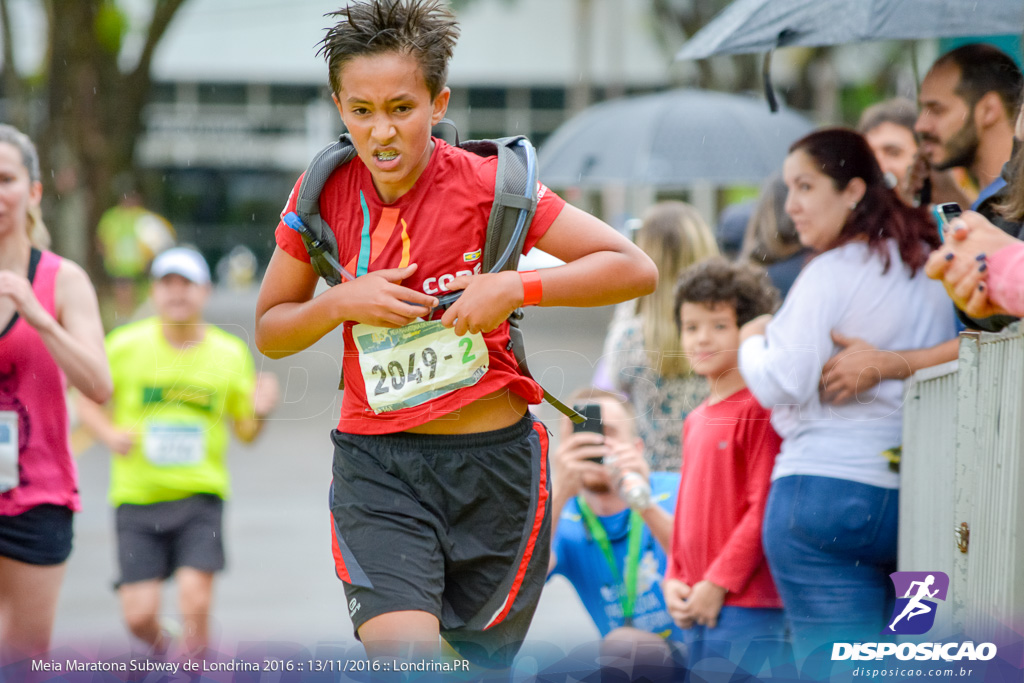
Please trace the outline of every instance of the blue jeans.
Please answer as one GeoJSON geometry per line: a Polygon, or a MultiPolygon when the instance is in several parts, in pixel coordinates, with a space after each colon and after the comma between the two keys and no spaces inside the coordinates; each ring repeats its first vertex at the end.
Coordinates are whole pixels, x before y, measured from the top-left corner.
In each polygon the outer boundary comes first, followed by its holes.
{"type": "Polygon", "coordinates": [[[782,609],[722,606],[715,628],[699,625],[682,630],[683,638],[688,650],[688,667],[692,667],[703,659],[711,657],[720,657],[737,664],[747,671],[759,671],[766,660],[776,664],[784,653],[785,629],[785,617],[782,609]]]}
{"type": "Polygon", "coordinates": [[[819,646],[833,642],[879,641],[893,605],[893,589],[888,575],[896,569],[898,491],[835,478],[795,475],[780,478],[772,483],[766,507],[763,526],[763,547],[789,622],[795,655],[802,660],[819,646]]]}

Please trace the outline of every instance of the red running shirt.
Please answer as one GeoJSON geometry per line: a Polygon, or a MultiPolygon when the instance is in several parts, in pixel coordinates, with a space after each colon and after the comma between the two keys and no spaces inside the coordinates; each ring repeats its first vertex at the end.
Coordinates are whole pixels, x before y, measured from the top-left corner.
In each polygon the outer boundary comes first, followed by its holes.
{"type": "MultiPolygon", "coordinates": [[[[369,171],[358,156],[331,175],[320,197],[321,215],[337,237],[340,263],[355,274],[359,265],[365,263],[369,272],[418,264],[415,274],[401,285],[439,297],[456,277],[480,272],[488,220],[493,202],[497,157],[480,157],[433,138],[436,146],[427,167],[412,189],[390,205],[380,202],[369,171]]],[[[489,369],[475,385],[459,389],[417,406],[376,414],[369,408],[352,333],[355,322],[344,322],[344,349],[343,370],[346,380],[338,429],[345,433],[380,434],[404,431],[454,411],[479,398],[506,387],[532,404],[542,401],[540,386],[518,373],[512,352],[506,349],[509,339],[507,321],[484,337],[489,355],[489,369]]],[[[564,207],[565,201],[541,184],[539,203],[524,245],[524,253],[537,243],[564,207]]],[[[310,261],[299,234],[281,222],[275,231],[277,246],[298,260],[310,261]]],[[[282,216],[293,211],[300,181],[296,182],[282,216]]]]}

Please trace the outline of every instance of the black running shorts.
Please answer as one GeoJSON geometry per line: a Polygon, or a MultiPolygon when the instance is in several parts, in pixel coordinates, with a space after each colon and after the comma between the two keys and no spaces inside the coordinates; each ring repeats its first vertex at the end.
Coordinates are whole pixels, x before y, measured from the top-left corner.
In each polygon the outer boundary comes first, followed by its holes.
{"type": "Polygon", "coordinates": [[[390,612],[411,610],[428,612],[438,618],[443,638],[464,657],[484,666],[509,666],[526,634],[546,578],[550,549],[550,517],[547,431],[529,416],[512,426],[491,432],[460,435],[395,434],[366,436],[332,432],[335,448],[331,505],[334,527],[334,554],[338,576],[344,583],[350,613],[356,632],[369,619],[390,612]]]}
{"type": "Polygon", "coordinates": [[[0,556],[7,557],[24,563],[42,566],[59,565],[66,561],[72,549],[73,529],[73,512],[67,507],[49,504],[44,504],[32,508],[21,514],[13,516],[0,516],[0,556]]]}
{"type": "Polygon", "coordinates": [[[118,558],[121,576],[115,586],[148,580],[169,578],[178,567],[187,567],[211,573],[222,570],[225,564],[223,540],[223,499],[213,494],[197,494],[179,500],[142,505],[122,504],[116,508],[116,527],[118,543],[118,558]]]}

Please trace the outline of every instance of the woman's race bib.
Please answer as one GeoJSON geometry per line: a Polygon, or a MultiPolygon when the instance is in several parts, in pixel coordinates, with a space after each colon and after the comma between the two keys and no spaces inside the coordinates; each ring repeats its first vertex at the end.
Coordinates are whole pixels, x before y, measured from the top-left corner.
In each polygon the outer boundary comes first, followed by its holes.
{"type": "Polygon", "coordinates": [[[13,489],[19,485],[19,471],[18,464],[19,452],[18,413],[13,411],[0,411],[0,493],[13,489]]]}
{"type": "Polygon", "coordinates": [[[205,432],[200,424],[177,424],[152,422],[147,425],[143,441],[144,456],[155,466],[185,466],[197,464],[204,460],[206,453],[205,432]]]}
{"type": "Polygon", "coordinates": [[[359,354],[360,367],[369,406],[377,414],[416,406],[461,388],[475,385],[488,369],[489,357],[483,337],[479,332],[458,337],[452,329],[444,327],[440,321],[423,321],[396,328],[384,328],[360,323],[353,327],[352,332],[359,354]]]}

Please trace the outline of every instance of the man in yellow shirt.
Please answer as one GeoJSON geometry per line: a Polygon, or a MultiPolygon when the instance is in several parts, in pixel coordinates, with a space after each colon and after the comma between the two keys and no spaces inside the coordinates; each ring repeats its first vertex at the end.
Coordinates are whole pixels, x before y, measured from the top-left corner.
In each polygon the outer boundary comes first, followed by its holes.
{"type": "Polygon", "coordinates": [[[229,421],[237,438],[248,443],[256,438],[266,417],[277,404],[279,392],[275,375],[255,372],[253,358],[244,341],[204,321],[203,311],[211,291],[209,266],[197,251],[180,247],[161,252],[152,265],[152,298],[158,315],[118,328],[108,335],[106,344],[115,387],[109,414],[96,404],[82,400],[79,413],[85,426],[113,452],[109,500],[116,510],[120,578],[117,583],[124,618],[132,634],[160,653],[168,649],[169,637],[158,621],[162,582],[173,575],[179,588],[185,644],[189,653],[206,647],[214,573],[224,568],[222,523],[223,503],[230,493],[226,457],[229,421]]]}

